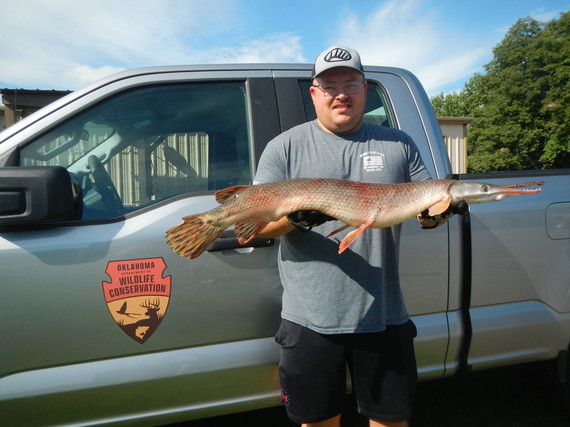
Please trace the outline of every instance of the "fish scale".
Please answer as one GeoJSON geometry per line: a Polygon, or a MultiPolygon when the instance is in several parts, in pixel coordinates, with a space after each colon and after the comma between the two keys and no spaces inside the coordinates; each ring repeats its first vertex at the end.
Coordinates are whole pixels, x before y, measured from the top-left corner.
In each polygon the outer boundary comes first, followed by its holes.
{"type": "Polygon", "coordinates": [[[367,228],[384,228],[401,223],[426,210],[433,216],[446,211],[450,205],[456,206],[459,201],[465,201],[470,204],[497,201],[513,196],[540,192],[541,181],[527,183],[497,186],[483,183],[442,179],[400,184],[380,184],[321,178],[317,179],[295,179],[251,186],[245,185],[231,187],[215,193],[216,201],[221,204],[210,211],[184,217],[182,223],[168,230],[166,234],[167,244],[179,255],[193,259],[201,255],[224,230],[234,224],[238,243],[245,245],[261,232],[269,222],[276,221],[290,213],[301,210],[317,210],[344,223],[341,227],[332,232],[328,237],[351,226],[357,228],[345,236],[338,247],[340,254],[367,228]]]}

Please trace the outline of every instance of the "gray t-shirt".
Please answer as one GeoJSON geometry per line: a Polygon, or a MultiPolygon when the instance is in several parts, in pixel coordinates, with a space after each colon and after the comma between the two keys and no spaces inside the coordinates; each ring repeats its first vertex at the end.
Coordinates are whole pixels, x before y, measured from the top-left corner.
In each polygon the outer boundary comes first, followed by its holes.
{"type": "MultiPolygon", "coordinates": [[[[295,230],[282,237],[279,255],[279,270],[284,290],[282,313],[283,318],[321,333],[330,334],[383,331],[387,325],[402,324],[409,319],[400,289],[398,263],[400,225],[382,229],[367,229],[343,254],[338,254],[338,243],[353,227],[325,240],[324,236],[343,225],[338,221],[330,221],[305,233],[295,230]]],[[[356,133],[340,136],[323,131],[316,122],[312,121],[293,128],[271,140],[262,154],[254,183],[262,183],[299,178],[333,178],[386,184],[426,180],[430,177],[411,138],[402,131],[364,123],[356,133]]]]}

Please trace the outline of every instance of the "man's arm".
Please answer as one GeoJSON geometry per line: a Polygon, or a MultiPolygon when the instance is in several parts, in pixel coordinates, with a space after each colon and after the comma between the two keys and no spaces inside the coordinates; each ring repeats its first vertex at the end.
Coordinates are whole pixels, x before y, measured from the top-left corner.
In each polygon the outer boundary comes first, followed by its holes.
{"type": "Polygon", "coordinates": [[[258,237],[267,238],[274,238],[279,237],[295,229],[295,227],[288,221],[286,217],[280,218],[280,220],[268,223],[266,227],[258,234],[258,237]]]}
{"type": "Polygon", "coordinates": [[[299,210],[291,213],[277,221],[269,223],[261,232],[258,236],[268,238],[278,237],[287,233],[296,228],[303,232],[307,232],[316,227],[328,221],[336,219],[316,210],[299,210]]]}

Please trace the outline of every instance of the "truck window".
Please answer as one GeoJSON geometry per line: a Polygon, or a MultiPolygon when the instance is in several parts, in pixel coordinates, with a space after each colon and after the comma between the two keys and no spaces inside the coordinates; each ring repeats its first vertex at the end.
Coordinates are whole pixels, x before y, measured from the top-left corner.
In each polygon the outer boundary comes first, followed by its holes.
{"type": "MultiPolygon", "coordinates": [[[[372,81],[368,81],[367,99],[364,117],[363,120],[370,123],[391,127],[395,127],[393,119],[385,93],[377,83],[372,81]]],[[[310,94],[309,89],[311,82],[310,80],[304,80],[299,82],[301,89],[305,111],[306,120],[312,120],[316,119],[316,115],[310,94]]]]}
{"type": "Polygon", "coordinates": [[[19,163],[26,166],[59,165],[67,168],[76,184],[81,188],[83,200],[83,219],[87,220],[116,217],[179,194],[220,189],[233,185],[251,183],[250,145],[246,109],[245,82],[200,83],[161,85],[136,88],[113,96],[57,126],[22,149],[19,163]]]}

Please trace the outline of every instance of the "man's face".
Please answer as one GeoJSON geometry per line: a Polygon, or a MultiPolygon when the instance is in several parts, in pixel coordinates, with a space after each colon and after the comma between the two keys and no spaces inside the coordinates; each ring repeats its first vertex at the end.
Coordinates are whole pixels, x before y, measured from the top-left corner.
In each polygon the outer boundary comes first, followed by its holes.
{"type": "Polygon", "coordinates": [[[365,108],[367,83],[359,72],[348,68],[339,67],[325,71],[313,80],[313,85],[320,85],[320,87],[310,86],[310,92],[316,112],[318,124],[326,131],[337,134],[344,134],[354,132],[360,127],[365,108]],[[334,94],[336,88],[339,92],[334,94]]]}

